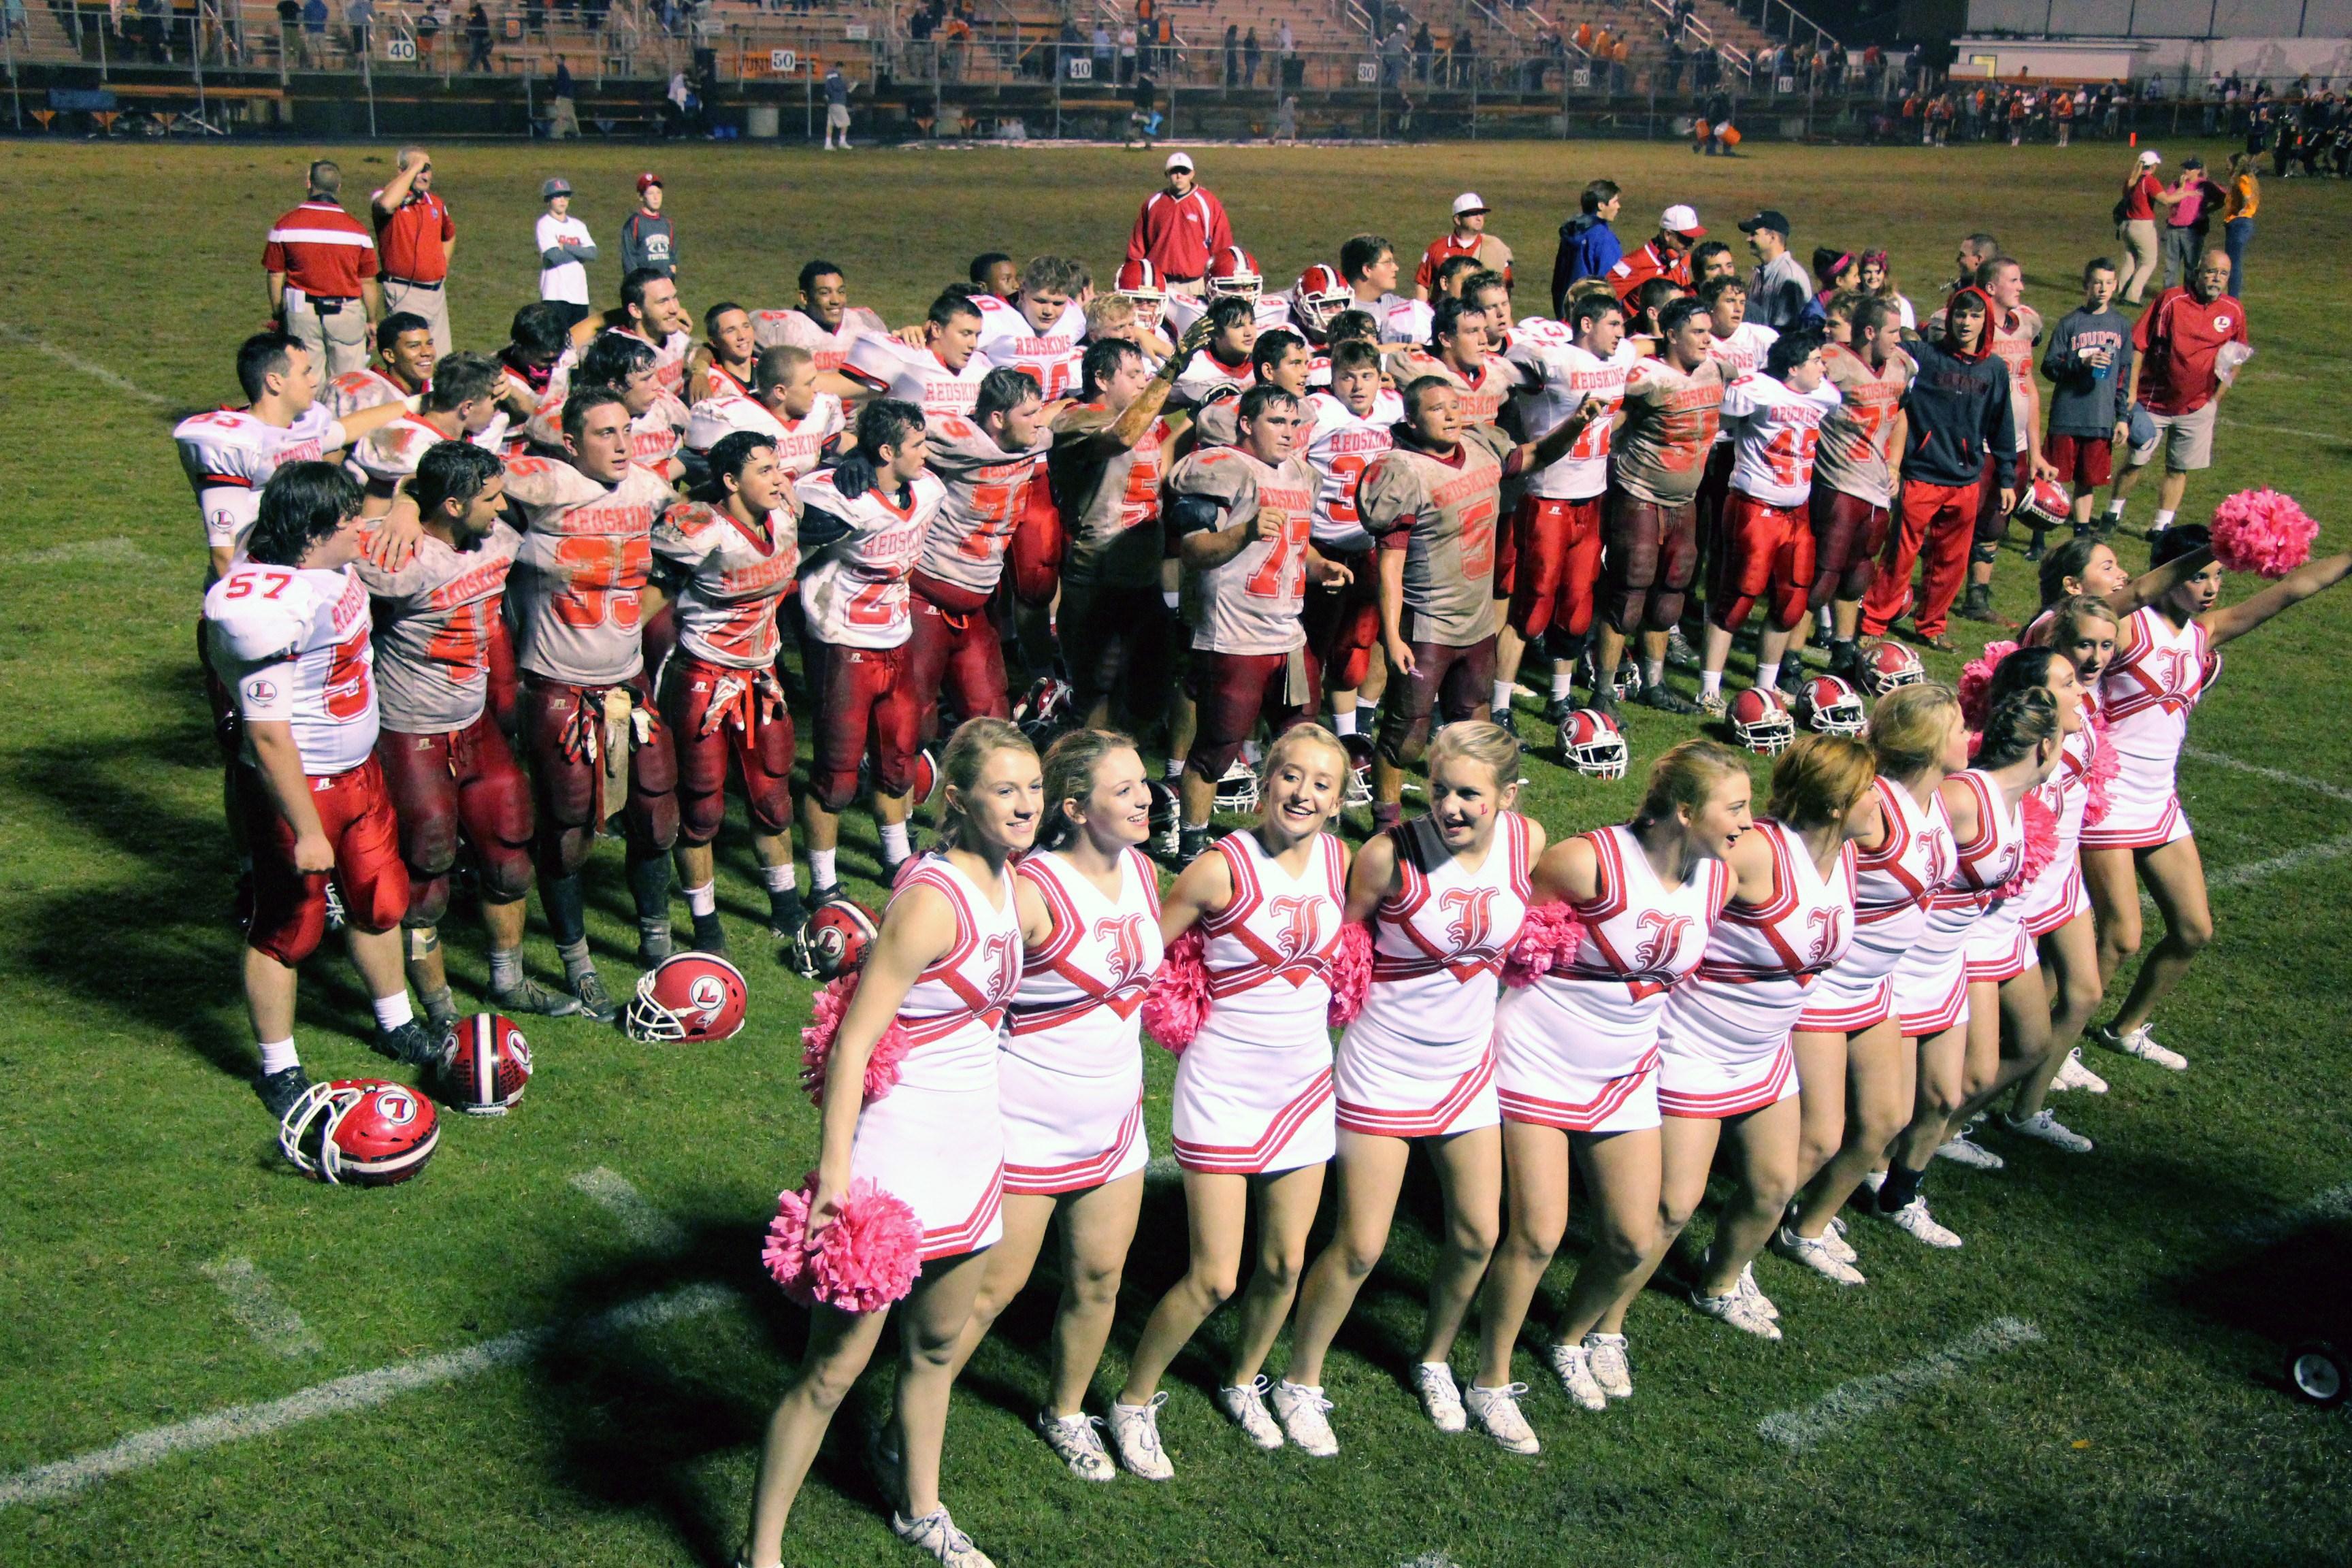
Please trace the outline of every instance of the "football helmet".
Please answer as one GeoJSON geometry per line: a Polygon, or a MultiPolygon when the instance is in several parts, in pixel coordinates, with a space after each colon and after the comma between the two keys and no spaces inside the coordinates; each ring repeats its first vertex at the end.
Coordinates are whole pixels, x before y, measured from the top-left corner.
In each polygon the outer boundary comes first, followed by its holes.
{"type": "Polygon", "coordinates": [[[1300,323],[1319,336],[1328,331],[1330,321],[1353,303],[1353,290],[1330,264],[1318,263],[1308,268],[1297,281],[1290,310],[1300,323]]]}
{"type": "Polygon", "coordinates": [[[468,1115],[501,1116],[521,1098],[531,1073],[531,1052],[523,1033],[509,1019],[496,1013],[483,1013],[456,1020],[444,1035],[437,1070],[446,1099],[468,1115]]]}
{"type": "Polygon", "coordinates": [[[1067,681],[1050,675],[1038,678],[1022,701],[1013,708],[1013,721],[1041,754],[1056,736],[1075,721],[1075,688],[1067,681]]]}
{"type": "Polygon", "coordinates": [[[911,778],[907,803],[910,809],[929,804],[936,793],[940,778],[937,763],[929,747],[918,749],[911,769],[911,778]]]}
{"type": "Polygon", "coordinates": [[[642,1041],[700,1042],[729,1038],[743,1027],[748,1002],[748,985],[740,972],[728,960],[712,953],[692,951],[675,953],[642,976],[624,1016],[624,1028],[630,1037],[642,1041]]]}
{"type": "Polygon", "coordinates": [[[1135,304],[1139,323],[1150,331],[1158,328],[1166,298],[1165,284],[1158,267],[1149,259],[1137,259],[1125,262],[1117,274],[1114,291],[1135,304]]]}
{"type": "Polygon", "coordinates": [[[1374,749],[1370,739],[1359,732],[1340,737],[1342,746],[1349,757],[1349,770],[1343,795],[1342,808],[1369,807],[1374,804],[1371,775],[1374,749]]]}
{"type": "Polygon", "coordinates": [[[1217,253],[1211,265],[1205,280],[1209,298],[1238,297],[1255,301],[1262,289],[1262,277],[1254,257],[1237,246],[1229,246],[1217,253]]]}
{"type": "Polygon", "coordinates": [[[1560,751],[1578,773],[1586,776],[1615,780],[1626,776],[1631,754],[1617,721],[1605,713],[1588,708],[1576,710],[1561,720],[1557,729],[1560,751]]]}
{"type": "Polygon", "coordinates": [[[813,907],[806,925],[795,939],[795,963],[802,974],[813,980],[828,980],[860,968],[879,930],[874,916],[865,907],[844,895],[813,907]]]}
{"type": "Polygon", "coordinates": [[[1845,736],[1859,736],[1866,724],[1866,714],[1859,694],[1851,684],[1840,677],[1823,674],[1806,680],[1795,703],[1796,719],[1807,728],[1821,733],[1845,736]]]}
{"type": "Polygon", "coordinates": [[[1216,783],[1213,809],[1219,812],[1244,815],[1256,811],[1261,800],[1260,781],[1255,768],[1243,759],[1237,758],[1216,783]]]}
{"type": "Polygon", "coordinates": [[[280,1152],[305,1175],[330,1184],[384,1186],[408,1180],[421,1171],[437,1143],[437,1119],[431,1104],[404,1086],[380,1079],[342,1079],[311,1086],[282,1118],[279,1134],[280,1152]]]}
{"type": "Polygon", "coordinates": [[[1903,643],[1882,641],[1863,654],[1859,661],[1858,674],[1864,689],[1875,700],[1898,687],[1924,682],[1927,675],[1916,652],[1903,643]]]}
{"type": "Polygon", "coordinates": [[[1793,742],[1795,731],[1784,700],[1776,689],[1752,687],[1739,693],[1727,709],[1727,718],[1736,741],[1745,749],[1761,755],[1777,755],[1793,742]]]}
{"type": "Polygon", "coordinates": [[[2014,512],[2042,529],[2053,528],[2069,522],[2071,515],[2072,500],[2063,486],[2053,480],[2035,479],[2018,498],[2014,512]]]}

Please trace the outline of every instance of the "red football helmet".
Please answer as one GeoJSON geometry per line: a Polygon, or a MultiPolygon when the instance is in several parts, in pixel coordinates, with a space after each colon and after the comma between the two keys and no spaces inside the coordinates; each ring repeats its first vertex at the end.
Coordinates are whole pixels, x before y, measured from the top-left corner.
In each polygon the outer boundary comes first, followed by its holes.
{"type": "Polygon", "coordinates": [[[437,1119],[431,1104],[404,1086],[380,1079],[344,1079],[311,1086],[282,1119],[279,1138],[281,1152],[304,1174],[331,1184],[384,1186],[405,1181],[421,1171],[437,1143],[437,1119]]]}
{"type": "Polygon", "coordinates": [[[1292,314],[1301,324],[1318,336],[1328,331],[1330,321],[1353,303],[1353,290],[1330,264],[1318,263],[1308,268],[1297,280],[1291,306],[1292,314]]]}
{"type": "Polygon", "coordinates": [[[1139,322],[1148,329],[1157,329],[1166,297],[1165,283],[1157,266],[1147,258],[1124,262],[1117,275],[1113,291],[1135,303],[1139,322]]]}
{"type": "Polygon", "coordinates": [[[918,749],[912,766],[912,775],[907,803],[911,808],[929,804],[936,792],[940,776],[936,761],[929,747],[918,749]]]}
{"type": "Polygon", "coordinates": [[[530,1047],[522,1032],[504,1016],[485,1013],[457,1020],[444,1036],[438,1070],[446,1098],[467,1114],[501,1116],[522,1097],[532,1071],[530,1047]]]}
{"type": "Polygon", "coordinates": [[[1921,683],[1926,679],[1926,673],[1916,654],[1906,645],[1889,640],[1881,642],[1863,654],[1858,672],[1863,687],[1874,700],[1901,686],[1921,683]]]}
{"type": "Polygon", "coordinates": [[[797,965],[805,977],[824,981],[860,969],[879,930],[872,912],[853,900],[844,897],[815,906],[807,923],[795,939],[797,965]]]}
{"type": "Polygon", "coordinates": [[[1822,675],[1806,681],[1796,701],[1796,717],[1805,727],[1820,733],[1855,737],[1863,732],[1867,718],[1860,695],[1851,684],[1838,676],[1822,675]]]}
{"type": "Polygon", "coordinates": [[[2046,530],[2070,521],[2072,502],[2064,487],[2053,479],[2035,479],[2018,498],[2014,513],[2046,530]]]}
{"type": "Polygon", "coordinates": [[[1777,755],[1794,741],[1794,727],[1784,700],[1777,689],[1752,687],[1739,693],[1729,705],[1727,719],[1735,739],[1742,747],[1759,755],[1777,755]]]}
{"type": "Polygon", "coordinates": [[[700,1042],[729,1038],[742,1028],[748,1003],[748,986],[740,972],[725,958],[698,951],[677,952],[641,977],[624,1019],[625,1031],[633,1038],[644,1041],[700,1042]]]}
{"type": "Polygon", "coordinates": [[[1238,297],[1255,301],[1260,293],[1263,280],[1255,258],[1238,246],[1230,246],[1218,252],[1212,263],[1206,279],[1207,292],[1210,298],[1238,297]]]}
{"type": "Polygon", "coordinates": [[[1620,780],[1627,774],[1630,752],[1616,719],[1591,708],[1573,710],[1558,723],[1558,740],[1561,751],[1580,775],[1620,780]]]}

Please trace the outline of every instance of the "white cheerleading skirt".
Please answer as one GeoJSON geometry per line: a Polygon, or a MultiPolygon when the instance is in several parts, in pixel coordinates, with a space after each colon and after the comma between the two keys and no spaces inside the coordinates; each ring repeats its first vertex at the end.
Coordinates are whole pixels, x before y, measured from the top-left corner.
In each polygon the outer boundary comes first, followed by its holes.
{"type": "MultiPolygon", "coordinates": [[[[1843,959],[1816,977],[1806,990],[1803,1007],[1794,1026],[1797,1031],[1811,1033],[1860,1033],[1891,1017],[1895,1005],[1891,973],[1906,946],[1872,942],[1874,927],[1861,925],[1843,959]]],[[[1916,920],[1902,922],[1906,932],[1916,930],[1916,920]]]]}
{"type": "Polygon", "coordinates": [[[1647,1027],[1621,1033],[1594,1026],[1560,1003],[1571,1000],[1579,982],[1547,978],[1526,989],[1507,993],[1499,1008],[1496,1033],[1498,1104],[1504,1120],[1549,1126],[1570,1131],[1601,1133],[1643,1130],[1659,1127],[1657,1018],[1663,1011],[1663,996],[1646,1013],[1647,1027]]]}
{"type": "Polygon", "coordinates": [[[1361,1015],[1348,1028],[1338,1046],[1334,1070],[1337,1127],[1352,1132],[1395,1138],[1443,1137],[1499,1124],[1500,1112],[1495,1087],[1496,1050],[1493,1030],[1469,1041],[1425,1042],[1408,1039],[1361,1015]]]}
{"type": "Polygon", "coordinates": [[[1969,932],[1975,921],[1962,911],[1933,910],[1926,930],[1898,961],[1891,975],[1895,1016],[1902,1034],[1908,1038],[1923,1038],[1956,1026],[1966,1015],[1966,948],[1969,932]]]}
{"type": "Polygon", "coordinates": [[[2179,801],[2177,784],[2177,763],[2156,764],[2137,762],[2119,752],[2120,768],[2107,784],[2107,812],[2097,826],[2084,826],[2081,841],[2084,848],[2145,848],[2163,846],[2192,836],[2192,828],[2179,801]]]}
{"type": "Polygon", "coordinates": [[[1213,1014],[1180,1058],[1174,1084],[1173,1149],[1181,1168],[1196,1173],[1251,1174],[1276,1173],[1328,1162],[1335,1152],[1332,1050],[1327,1031],[1318,1025],[1281,1044],[1242,1038],[1217,1030],[1213,1014]]]}
{"type": "Polygon", "coordinates": [[[2061,928],[2079,915],[2092,911],[2083,879],[2079,855],[2074,845],[2061,845],[2059,853],[2031,885],[2025,898],[2024,925],[2027,937],[2037,940],[2061,928]]]}
{"type": "Polygon", "coordinates": [[[1778,1001],[1768,1005],[1743,994],[1758,988],[1694,979],[1670,994],[1659,1037],[1661,1059],[1656,1092],[1662,1115],[1706,1119],[1726,1118],[1761,1109],[1799,1092],[1789,1034],[1800,1010],[1778,1001]]]}
{"type": "Polygon", "coordinates": [[[912,1208],[922,1229],[921,1258],[926,1261],[969,1253],[992,1246],[1002,1237],[1001,1202],[1005,1141],[996,1086],[948,1090],[919,1088],[902,1081],[887,1095],[866,1105],[860,1112],[852,1152],[851,1180],[869,1179],[912,1208]]]}
{"type": "Polygon", "coordinates": [[[1053,1194],[1087,1190],[1141,1171],[1150,1158],[1140,1109],[1140,1063],[1130,1047],[1130,1070],[1098,1076],[1081,1076],[1057,1070],[1008,1049],[1000,1057],[999,1074],[1004,1131],[1004,1191],[1019,1194],[1053,1194]]]}
{"type": "Polygon", "coordinates": [[[2004,983],[2038,965],[2038,953],[2025,929],[2023,915],[2026,897],[2007,899],[1988,909],[1971,928],[1963,949],[1968,983],[2004,983]]]}

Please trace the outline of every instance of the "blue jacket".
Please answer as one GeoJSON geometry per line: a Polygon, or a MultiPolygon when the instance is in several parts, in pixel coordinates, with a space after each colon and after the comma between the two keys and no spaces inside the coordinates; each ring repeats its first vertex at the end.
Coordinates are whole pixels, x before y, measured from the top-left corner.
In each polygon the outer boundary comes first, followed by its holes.
{"type": "Polygon", "coordinates": [[[1623,256],[1622,246],[1606,220],[1586,213],[1561,226],[1551,289],[1553,316],[1563,316],[1567,293],[1571,285],[1583,279],[1605,277],[1623,256]]]}

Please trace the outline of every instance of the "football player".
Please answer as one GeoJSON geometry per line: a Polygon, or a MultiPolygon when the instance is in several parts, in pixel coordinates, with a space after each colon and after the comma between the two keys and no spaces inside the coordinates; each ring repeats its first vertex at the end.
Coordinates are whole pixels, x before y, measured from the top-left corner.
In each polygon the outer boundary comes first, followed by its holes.
{"type": "Polygon", "coordinates": [[[390,512],[402,484],[415,474],[425,452],[441,442],[463,441],[494,452],[502,438],[506,416],[498,402],[505,374],[497,363],[480,355],[458,352],[438,363],[432,387],[424,394],[419,413],[401,416],[353,443],[347,465],[367,489],[363,513],[371,519],[390,512]]]}
{"type": "Polygon", "coordinates": [[[671,480],[682,476],[686,466],[676,457],[684,444],[688,424],[688,409],[660,386],[656,353],[634,335],[616,331],[601,334],[580,358],[567,378],[559,375],[561,396],[552,388],[526,427],[535,447],[544,456],[565,451],[568,397],[591,389],[612,392],[623,400],[631,417],[631,460],[671,480]]]}
{"type": "Polygon", "coordinates": [[[1364,310],[1373,318],[1382,342],[1401,340],[1388,326],[1391,316],[1402,307],[1414,302],[1394,292],[1401,270],[1393,247],[1383,237],[1367,233],[1351,237],[1341,247],[1338,267],[1352,295],[1353,308],[1364,310]]]}
{"type": "Polygon", "coordinates": [[[971,301],[982,312],[982,332],[976,353],[989,370],[1012,370],[1027,373],[1048,402],[1062,399],[1077,383],[1086,331],[1086,309],[1076,299],[1085,269],[1060,257],[1043,255],[1032,258],[1022,271],[1019,291],[1009,303],[983,294],[971,301]]]}
{"type": "Polygon", "coordinates": [[[413,398],[425,391],[433,376],[437,355],[430,324],[421,316],[406,311],[389,313],[376,328],[376,363],[332,379],[321,398],[331,414],[338,418],[385,403],[413,398]]]}
{"type": "Polygon", "coordinates": [[[689,355],[686,391],[680,397],[689,405],[726,395],[751,396],[755,358],[759,349],[751,314],[736,302],[724,301],[709,308],[704,316],[705,338],[689,355]]]}
{"type": "MultiPolygon", "coordinates": [[[[1337,342],[1331,353],[1329,386],[1306,398],[1305,453],[1318,479],[1309,537],[1320,553],[1349,570],[1346,580],[1317,585],[1308,593],[1302,612],[1311,658],[1318,661],[1322,686],[1331,703],[1334,730],[1359,765],[1370,763],[1370,739],[1358,734],[1359,698],[1374,674],[1373,653],[1379,643],[1379,580],[1371,540],[1357,511],[1357,488],[1366,466],[1389,449],[1404,410],[1401,398],[1384,386],[1380,352],[1372,342],[1352,338],[1337,342]]],[[[1368,804],[1369,795],[1356,792],[1356,773],[1351,768],[1349,805],[1368,804]]]]}
{"type": "Polygon", "coordinates": [[[798,301],[791,310],[757,311],[752,316],[757,347],[792,345],[810,351],[821,374],[840,371],[856,342],[865,335],[887,336],[885,321],[870,309],[850,304],[842,268],[829,260],[819,258],[805,263],[798,277],[798,301]]]}
{"type": "Polygon", "coordinates": [[[1116,276],[1113,295],[1132,304],[1136,321],[1144,332],[1159,337],[1162,331],[1164,309],[1168,295],[1164,281],[1156,264],[1146,258],[1125,261],[1116,276]]]}
{"type": "Polygon", "coordinates": [[[656,357],[655,381],[661,390],[681,397],[686,395],[686,363],[694,347],[691,333],[692,319],[680,300],[674,279],[649,267],[631,270],[622,280],[619,310],[585,318],[571,331],[575,363],[599,336],[615,333],[637,340],[654,350],[656,357]]]}
{"type": "Polygon", "coordinates": [[[1194,410],[1218,397],[1246,390],[1253,383],[1252,353],[1259,331],[1250,301],[1231,297],[1214,301],[1187,334],[1202,323],[1211,329],[1198,353],[1192,356],[1178,381],[1171,400],[1180,407],[1194,410]]]}
{"type": "Polygon", "coordinates": [[[740,432],[759,435],[771,442],[788,479],[795,479],[815,468],[826,446],[846,427],[846,416],[840,398],[821,389],[814,352],[801,346],[782,345],[759,350],[751,368],[750,391],[712,396],[692,406],[685,436],[686,451],[699,462],[728,435],[740,432]]]}
{"type": "Polygon", "coordinates": [[[1859,673],[1856,635],[1863,600],[1873,581],[1877,555],[1885,546],[1895,484],[1890,456],[1906,449],[1905,397],[1916,365],[1903,349],[1899,310],[1892,300],[1865,297],[1852,304],[1847,342],[1822,350],[1828,381],[1841,392],[1841,405],[1822,423],[1809,511],[1815,542],[1815,578],[1808,602],[1814,612],[1832,606],[1828,672],[1853,680],[1859,673]]]}
{"type": "Polygon", "coordinates": [[[1427,344],[1389,350],[1391,374],[1400,386],[1426,376],[1435,376],[1456,388],[1460,417],[1474,425],[1490,425],[1496,422],[1507,399],[1528,384],[1518,365],[1489,353],[1486,315],[1455,296],[1441,295],[1434,307],[1427,344]]]}
{"type": "MultiPolygon", "coordinates": [[[[528,420],[547,395],[556,366],[569,349],[568,321],[561,302],[542,300],[520,308],[511,321],[509,342],[495,355],[509,374],[505,398],[509,414],[518,426],[528,420]]],[[[520,435],[510,438],[503,455],[511,456],[520,452],[524,441],[520,435]]]]}
{"type": "Polygon", "coordinates": [[[976,353],[983,320],[979,307],[965,294],[950,289],[935,300],[921,328],[923,344],[915,347],[886,335],[863,335],[854,343],[839,372],[820,374],[819,387],[849,400],[880,396],[912,404],[928,416],[970,414],[988,366],[976,353]]]}
{"type": "Polygon", "coordinates": [[[1433,276],[1436,292],[1430,300],[1401,300],[1389,310],[1381,330],[1382,341],[1417,346],[1429,342],[1437,300],[1448,298],[1460,299],[1467,281],[1483,271],[1479,263],[1469,257],[1453,257],[1439,265],[1433,276]]]}
{"type": "MultiPolygon", "coordinates": [[[[1307,396],[1311,360],[1306,342],[1296,333],[1285,328],[1262,331],[1252,344],[1248,372],[1243,385],[1274,385],[1303,400],[1307,396]]],[[[1232,445],[1237,437],[1237,410],[1241,386],[1219,394],[1197,410],[1193,438],[1201,446],[1232,445]]]]}
{"type": "MultiPolygon", "coordinates": [[[[1709,314],[1711,334],[1707,353],[1721,367],[1726,386],[1756,371],[1771,342],[1779,335],[1774,329],[1746,320],[1747,287],[1739,279],[1718,278],[1701,282],[1694,292],[1709,314]]],[[[1697,496],[1696,527],[1697,554],[1694,578],[1710,599],[1729,548],[1725,537],[1725,521],[1735,450],[1730,433],[1719,426],[1697,496]]],[[[1669,658],[1685,668],[1697,663],[1679,626],[1669,634],[1669,658]]],[[[1684,611],[1693,636],[1703,637],[1703,618],[1696,594],[1684,611]]]]}

